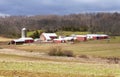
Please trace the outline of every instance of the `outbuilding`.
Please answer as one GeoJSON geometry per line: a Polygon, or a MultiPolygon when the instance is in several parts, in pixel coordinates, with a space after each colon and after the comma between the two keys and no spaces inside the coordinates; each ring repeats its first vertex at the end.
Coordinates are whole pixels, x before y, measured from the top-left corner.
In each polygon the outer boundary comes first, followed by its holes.
{"type": "Polygon", "coordinates": [[[85,35],[76,35],[76,40],[81,41],[87,41],[87,36],[85,35]]]}
{"type": "Polygon", "coordinates": [[[57,37],[56,33],[42,33],[40,36],[40,40],[43,41],[47,41],[45,42],[50,41],[54,41],[52,40],[57,38],[57,37]]]}
{"type": "Polygon", "coordinates": [[[29,43],[33,43],[34,42],[33,38],[27,37],[26,38],[27,34],[26,36],[27,32],[26,34],[27,31],[26,28],[22,28],[21,33],[21,38],[10,41],[8,44],[18,44],[29,43]]]}
{"type": "Polygon", "coordinates": [[[65,43],[65,40],[63,39],[54,39],[53,42],[56,43],[65,43]]]}
{"type": "Polygon", "coordinates": [[[33,38],[25,37],[27,38],[22,38],[13,40],[9,43],[11,44],[18,44],[29,43],[33,43],[34,42],[33,38]]]}
{"type": "Polygon", "coordinates": [[[104,39],[108,39],[110,37],[108,35],[104,34],[87,34],[87,39],[99,40],[104,39]]]}

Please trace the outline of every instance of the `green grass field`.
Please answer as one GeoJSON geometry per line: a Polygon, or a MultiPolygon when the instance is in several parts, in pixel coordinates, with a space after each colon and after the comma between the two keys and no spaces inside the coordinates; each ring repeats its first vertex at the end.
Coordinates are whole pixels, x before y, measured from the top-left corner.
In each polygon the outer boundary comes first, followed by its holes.
{"type": "MultiPolygon", "coordinates": [[[[28,38],[29,36],[33,35],[33,33],[37,32],[35,31],[31,31],[27,32],[27,34],[28,38]]],[[[40,33],[44,31],[41,30],[36,30],[40,33]]]]}
{"type": "MultiPolygon", "coordinates": [[[[73,34],[79,34],[84,35],[85,34],[89,34],[89,32],[79,32],[75,31],[77,32],[65,31],[59,31],[55,33],[58,35],[65,35],[65,36],[73,34]]],[[[28,33],[27,31],[27,36],[31,36],[35,31],[29,31],[28,33]]],[[[38,32],[44,32],[42,30],[38,30],[38,32]]]]}
{"type": "Polygon", "coordinates": [[[75,31],[77,32],[65,31],[60,31],[55,33],[58,35],[62,35],[67,36],[73,35],[71,34],[82,35],[89,34],[91,32],[83,32],[75,31]]]}

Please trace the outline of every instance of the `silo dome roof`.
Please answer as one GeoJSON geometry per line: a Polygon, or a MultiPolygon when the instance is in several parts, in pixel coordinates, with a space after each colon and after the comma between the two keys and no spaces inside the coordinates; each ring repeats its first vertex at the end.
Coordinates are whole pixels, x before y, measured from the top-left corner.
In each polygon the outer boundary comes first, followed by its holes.
{"type": "Polygon", "coordinates": [[[26,30],[26,28],[22,28],[22,30],[26,30]]]}

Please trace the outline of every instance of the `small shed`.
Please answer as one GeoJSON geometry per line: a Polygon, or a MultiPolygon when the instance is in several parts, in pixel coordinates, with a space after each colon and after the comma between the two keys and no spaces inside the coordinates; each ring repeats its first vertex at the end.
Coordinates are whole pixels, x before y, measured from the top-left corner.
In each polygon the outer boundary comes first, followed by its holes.
{"type": "Polygon", "coordinates": [[[52,40],[57,38],[57,37],[56,33],[42,33],[40,36],[40,40],[43,41],[52,41],[52,40]]]}

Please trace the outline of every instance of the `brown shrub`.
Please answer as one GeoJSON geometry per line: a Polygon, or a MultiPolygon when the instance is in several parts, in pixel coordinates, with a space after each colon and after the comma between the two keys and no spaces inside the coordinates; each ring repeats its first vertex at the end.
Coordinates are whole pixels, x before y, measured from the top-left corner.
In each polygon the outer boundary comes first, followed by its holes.
{"type": "Polygon", "coordinates": [[[63,53],[65,56],[72,57],[74,56],[73,52],[70,50],[64,50],[63,53]]]}
{"type": "Polygon", "coordinates": [[[1,46],[0,49],[3,49],[1,46]]]}
{"type": "Polygon", "coordinates": [[[89,56],[85,55],[81,55],[77,56],[80,58],[84,58],[89,59],[89,56]]]}
{"type": "Polygon", "coordinates": [[[120,60],[120,58],[114,57],[109,57],[111,58],[107,58],[109,64],[110,63],[118,64],[120,60]]]}
{"type": "Polygon", "coordinates": [[[50,47],[48,54],[48,55],[53,56],[62,56],[73,57],[74,55],[72,51],[70,50],[65,50],[60,46],[53,46],[55,47],[50,47]]]}

